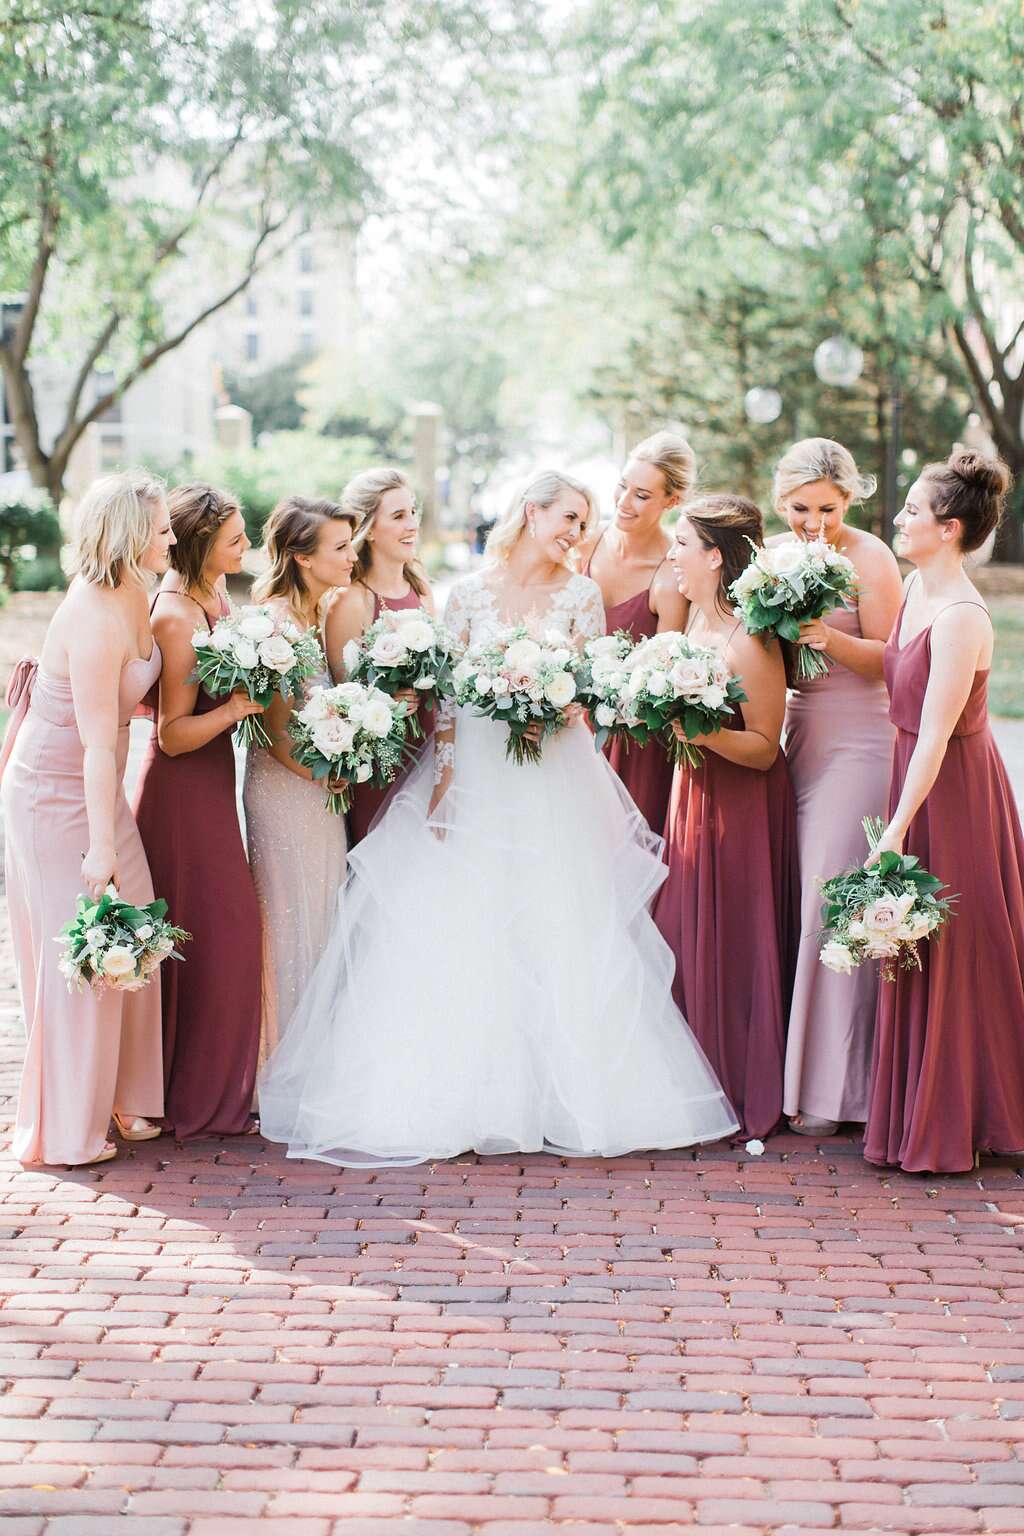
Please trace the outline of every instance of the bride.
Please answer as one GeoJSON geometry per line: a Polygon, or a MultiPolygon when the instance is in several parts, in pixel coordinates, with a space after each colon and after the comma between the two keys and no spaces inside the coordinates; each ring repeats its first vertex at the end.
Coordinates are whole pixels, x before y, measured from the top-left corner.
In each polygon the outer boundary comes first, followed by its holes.
{"type": "MultiPolygon", "coordinates": [[[[647,912],[665,875],[659,845],[579,718],[545,740],[541,763],[518,766],[506,759],[504,726],[454,708],[439,722],[435,750],[422,758],[373,830],[349,856],[350,874],[322,960],[260,1081],[263,1134],[288,1144],[288,1155],[346,1165],[415,1163],[472,1151],[494,1154],[546,1150],[562,1155],[617,1155],[632,1149],[680,1147],[718,1139],[738,1128],[734,1112],[671,996],[673,958],[647,912]]],[[[577,645],[603,632],[603,604],[597,584],[573,571],[569,560],[594,513],[591,494],[566,474],[537,475],[492,530],[484,568],[455,583],[445,619],[460,642],[477,642],[500,627],[525,623],[541,635],[555,628],[577,645]]]]}

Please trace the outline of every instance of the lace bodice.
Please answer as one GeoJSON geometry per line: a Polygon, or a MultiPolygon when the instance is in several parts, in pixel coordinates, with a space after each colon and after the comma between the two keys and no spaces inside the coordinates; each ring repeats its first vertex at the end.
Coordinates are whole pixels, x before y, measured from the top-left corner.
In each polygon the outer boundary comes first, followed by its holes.
{"type": "Polygon", "coordinates": [[[578,645],[605,632],[604,600],[597,584],[586,576],[575,574],[549,600],[546,607],[529,606],[520,613],[509,612],[501,606],[501,570],[491,565],[458,580],[451,590],[445,610],[445,624],[458,641],[464,644],[477,644],[509,626],[524,625],[539,636],[554,628],[578,645]]]}

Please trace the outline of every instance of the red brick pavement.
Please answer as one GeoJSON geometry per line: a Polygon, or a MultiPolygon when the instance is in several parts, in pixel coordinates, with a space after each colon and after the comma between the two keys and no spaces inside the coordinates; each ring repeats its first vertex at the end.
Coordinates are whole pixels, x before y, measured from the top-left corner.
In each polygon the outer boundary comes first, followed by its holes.
{"type": "MultiPolygon", "coordinates": [[[[25,1171],[4,1160],[0,1217],[0,1532],[17,1536],[383,1536],[398,1523],[411,1536],[531,1536],[563,1525],[568,1536],[639,1532],[911,1533],[1024,1532],[1024,1185],[1014,1162],[987,1162],[978,1175],[915,1178],[868,1168],[850,1137],[814,1146],[787,1135],[758,1160],[737,1149],[566,1163],[542,1156],[461,1160],[409,1171],[356,1172],[292,1162],[260,1139],[148,1144],[95,1171],[25,1171]]],[[[18,1050],[9,968],[0,975],[6,1110],[15,1086],[18,1050]]]]}

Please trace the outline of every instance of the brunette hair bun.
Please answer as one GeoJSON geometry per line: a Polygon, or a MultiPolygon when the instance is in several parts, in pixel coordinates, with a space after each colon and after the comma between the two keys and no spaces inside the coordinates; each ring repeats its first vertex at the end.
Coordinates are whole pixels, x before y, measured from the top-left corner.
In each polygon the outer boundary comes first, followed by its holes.
{"type": "Polygon", "coordinates": [[[921,476],[927,481],[934,515],[940,523],[956,519],[961,523],[961,546],[966,553],[978,549],[999,525],[1012,478],[1006,464],[997,457],[957,445],[946,462],[927,465],[921,476]]]}

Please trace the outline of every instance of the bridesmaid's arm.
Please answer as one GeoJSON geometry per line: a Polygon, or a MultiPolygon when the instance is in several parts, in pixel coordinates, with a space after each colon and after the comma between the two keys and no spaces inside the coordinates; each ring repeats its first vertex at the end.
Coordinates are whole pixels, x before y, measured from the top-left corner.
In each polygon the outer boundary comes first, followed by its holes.
{"type": "Polygon", "coordinates": [[[728,644],[726,656],[730,670],[739,676],[749,700],[740,706],[744,724],[743,731],[727,729],[693,738],[694,744],[740,766],[767,773],[778,757],[785,713],[786,693],[785,669],[780,644],[774,639],[767,647],[760,639],[739,631],[728,644]]]}
{"type": "Polygon", "coordinates": [[[324,646],[331,678],[335,684],[345,681],[346,673],[343,658],[344,647],[352,640],[359,640],[372,621],[373,597],[362,584],[354,584],[348,590],[339,594],[330,605],[324,625],[324,646]]]}
{"type": "Polygon", "coordinates": [[[650,592],[650,606],[658,621],[657,633],[684,631],[689,613],[689,601],[679,591],[674,572],[666,563],[657,572],[650,592]]]}
{"type": "Polygon", "coordinates": [[[118,776],[116,754],[119,725],[118,700],[119,680],[125,658],[123,635],[111,616],[94,616],[68,648],[68,664],[76,721],[84,752],[84,790],[89,833],[89,850],[83,854],[82,879],[89,895],[99,896],[111,880],[118,881],[115,827],[118,776]]]}
{"type": "Polygon", "coordinates": [[[923,704],[918,737],[907,768],[900,799],[878,844],[867,861],[869,865],[882,851],[900,851],[908,829],[939,774],[951,734],[967,702],[977,670],[984,663],[993,631],[987,612],[975,605],[957,605],[954,612],[941,613],[932,626],[930,671],[923,704]]]}
{"type": "Polygon", "coordinates": [[[902,598],[902,583],[898,565],[893,554],[880,540],[862,553],[858,563],[858,580],[861,590],[858,607],[862,639],[830,626],[826,617],[801,626],[801,643],[809,644],[861,677],[873,681],[882,680],[885,644],[891,632],[902,598]]]}
{"type": "Polygon", "coordinates": [[[312,780],[311,770],[296,761],[292,755],[292,743],[288,730],[288,726],[294,707],[294,700],[284,698],[276,692],[273,699],[265,712],[263,722],[272,741],[272,746],[268,749],[270,753],[282,766],[303,779],[312,780]]]}
{"type": "Polygon", "coordinates": [[[173,757],[200,749],[247,715],[262,712],[262,706],[253,702],[244,693],[232,693],[222,704],[200,715],[194,713],[199,691],[198,685],[187,681],[195,665],[195,654],[192,644],[195,622],[191,616],[174,610],[170,601],[154,614],[153,629],[163,656],[163,666],[160,679],[157,730],[159,745],[166,755],[173,757]]]}

